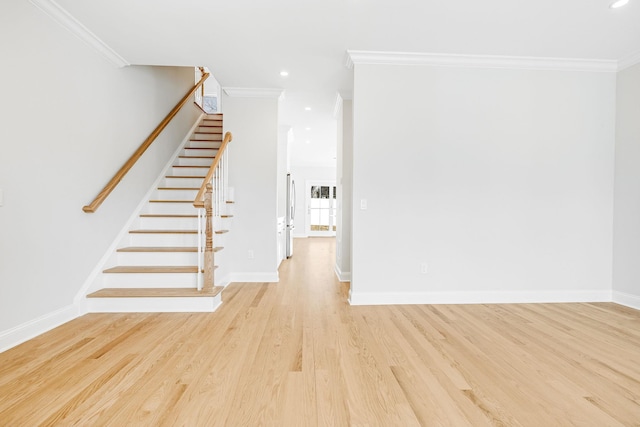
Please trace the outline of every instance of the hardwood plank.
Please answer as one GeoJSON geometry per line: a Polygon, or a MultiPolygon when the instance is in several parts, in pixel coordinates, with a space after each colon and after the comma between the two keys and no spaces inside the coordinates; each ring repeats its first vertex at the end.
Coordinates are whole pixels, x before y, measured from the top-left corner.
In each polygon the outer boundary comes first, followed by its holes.
{"type": "Polygon", "coordinates": [[[349,285],[338,282],[332,269],[335,261],[334,238],[295,239],[296,256],[281,263],[279,283],[233,283],[222,291],[223,304],[215,313],[89,314],[0,354],[0,425],[248,425],[371,426],[375,425],[524,426],[560,426],[579,425],[634,426],[640,418],[640,312],[613,304],[531,304],[350,307],[347,301],[349,285]]]}
{"type": "Polygon", "coordinates": [[[196,218],[199,216],[196,214],[141,214],[140,217],[147,218],[196,218]]]}
{"type": "Polygon", "coordinates": [[[197,273],[198,271],[197,266],[117,266],[110,268],[106,269],[102,272],[107,273],[197,273]]]}
{"type": "Polygon", "coordinates": [[[222,291],[223,287],[215,287],[210,290],[198,290],[194,288],[104,288],[88,295],[87,298],[133,298],[138,297],[142,298],[147,297],[212,297],[217,295],[222,291]]]}
{"type": "Polygon", "coordinates": [[[157,252],[161,253],[166,252],[197,252],[198,248],[196,247],[126,247],[117,249],[117,252],[157,252]]]}
{"type": "Polygon", "coordinates": [[[129,233],[132,234],[196,234],[199,232],[196,230],[168,230],[160,229],[154,230],[146,229],[142,229],[140,230],[130,230],[129,233]]]}

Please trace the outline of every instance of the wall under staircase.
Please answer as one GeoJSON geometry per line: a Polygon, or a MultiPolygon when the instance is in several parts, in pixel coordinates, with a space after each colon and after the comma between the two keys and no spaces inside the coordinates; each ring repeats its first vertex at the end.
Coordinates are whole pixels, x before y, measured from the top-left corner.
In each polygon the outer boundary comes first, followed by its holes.
{"type": "MultiPolygon", "coordinates": [[[[159,179],[149,199],[145,200],[131,225],[127,229],[91,285],[86,297],[87,312],[212,312],[221,304],[221,287],[215,287],[211,290],[197,290],[199,277],[204,273],[198,266],[198,241],[201,237],[198,230],[198,210],[193,206],[193,202],[209,168],[217,155],[223,139],[222,114],[204,116],[169,167],[159,179]]],[[[229,202],[221,206],[221,214],[214,222],[214,253],[223,250],[224,239],[230,225],[233,204],[229,202]]]]}

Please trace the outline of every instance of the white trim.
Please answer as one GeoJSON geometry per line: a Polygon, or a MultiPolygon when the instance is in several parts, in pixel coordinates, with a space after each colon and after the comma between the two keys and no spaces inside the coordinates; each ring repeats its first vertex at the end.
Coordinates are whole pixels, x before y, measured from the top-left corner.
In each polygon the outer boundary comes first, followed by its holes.
{"type": "Polygon", "coordinates": [[[70,305],[26,322],[13,328],[0,332],[0,353],[5,351],[35,337],[72,320],[79,316],[78,308],[74,305],[70,305]]]}
{"type": "Polygon", "coordinates": [[[284,90],[276,88],[249,88],[227,87],[223,87],[223,90],[228,96],[233,97],[258,98],[274,98],[278,99],[284,95],[284,90]]]}
{"type": "Polygon", "coordinates": [[[347,57],[346,66],[350,68],[358,64],[395,65],[416,65],[449,66],[475,68],[521,69],[532,70],[571,71],[606,72],[616,72],[618,68],[618,62],[614,60],[598,60],[566,58],[522,57],[513,56],[479,55],[442,54],[428,53],[359,51],[347,50],[347,57]]]}
{"type": "Polygon", "coordinates": [[[487,304],[510,303],[561,303],[584,302],[608,302],[612,301],[611,291],[549,291],[545,292],[535,291],[484,291],[482,292],[382,292],[377,293],[359,292],[352,292],[349,301],[351,305],[378,305],[411,304],[487,304]]]}
{"type": "Polygon", "coordinates": [[[622,305],[639,310],[640,310],[640,296],[635,295],[616,291],[613,291],[613,302],[622,305]]]}
{"type": "Polygon", "coordinates": [[[189,140],[194,131],[196,130],[205,114],[202,112],[195,122],[156,179],[142,199],[116,237],[108,248],[103,256],[91,272],[74,298],[74,303],[78,305],[79,313],[84,314],[89,313],[85,296],[93,290],[97,290],[97,288],[92,288],[102,273],[106,266],[123,242],[129,235],[129,231],[136,220],[138,220],[141,211],[147,204],[150,199],[153,192],[156,191],[160,183],[165,177],[180,153],[189,140]]]}
{"type": "Polygon", "coordinates": [[[278,272],[249,272],[241,273],[235,272],[237,273],[231,273],[228,275],[229,283],[236,282],[262,282],[275,283],[279,282],[279,276],[278,272]]]}
{"type": "Polygon", "coordinates": [[[355,51],[347,50],[345,53],[344,64],[347,69],[353,69],[355,64],[354,63],[352,56],[352,54],[359,52],[363,52],[361,51],[355,51]]]}
{"type": "Polygon", "coordinates": [[[630,55],[618,61],[618,71],[621,71],[640,63],[640,52],[636,52],[636,53],[630,55]]]}
{"type": "Polygon", "coordinates": [[[30,0],[30,2],[65,28],[77,37],[93,48],[101,54],[108,60],[119,68],[131,65],[127,61],[68,12],[53,0],[30,0]]]}
{"type": "Polygon", "coordinates": [[[336,263],[334,270],[337,277],[340,282],[350,282],[351,280],[351,272],[345,272],[341,271],[340,267],[336,263]]]}

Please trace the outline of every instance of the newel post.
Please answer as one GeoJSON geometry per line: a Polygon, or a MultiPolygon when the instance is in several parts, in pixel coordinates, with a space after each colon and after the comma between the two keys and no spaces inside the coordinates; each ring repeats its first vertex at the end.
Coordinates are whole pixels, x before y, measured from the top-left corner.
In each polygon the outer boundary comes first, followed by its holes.
{"type": "Polygon", "coordinates": [[[213,214],[212,201],[212,196],[213,188],[211,183],[207,183],[204,201],[206,220],[206,227],[205,231],[206,235],[206,239],[204,255],[204,276],[203,291],[212,291],[214,286],[214,278],[213,241],[212,218],[213,214]]]}

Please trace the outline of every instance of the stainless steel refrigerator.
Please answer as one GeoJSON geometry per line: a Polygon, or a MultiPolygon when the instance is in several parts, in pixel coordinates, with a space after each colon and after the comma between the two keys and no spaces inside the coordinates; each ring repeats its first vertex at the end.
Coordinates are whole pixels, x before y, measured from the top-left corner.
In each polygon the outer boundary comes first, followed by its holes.
{"type": "Polygon", "coordinates": [[[286,255],[289,259],[293,254],[293,230],[294,232],[295,204],[296,195],[295,186],[295,182],[291,176],[291,174],[287,174],[287,208],[285,222],[286,255]]]}

